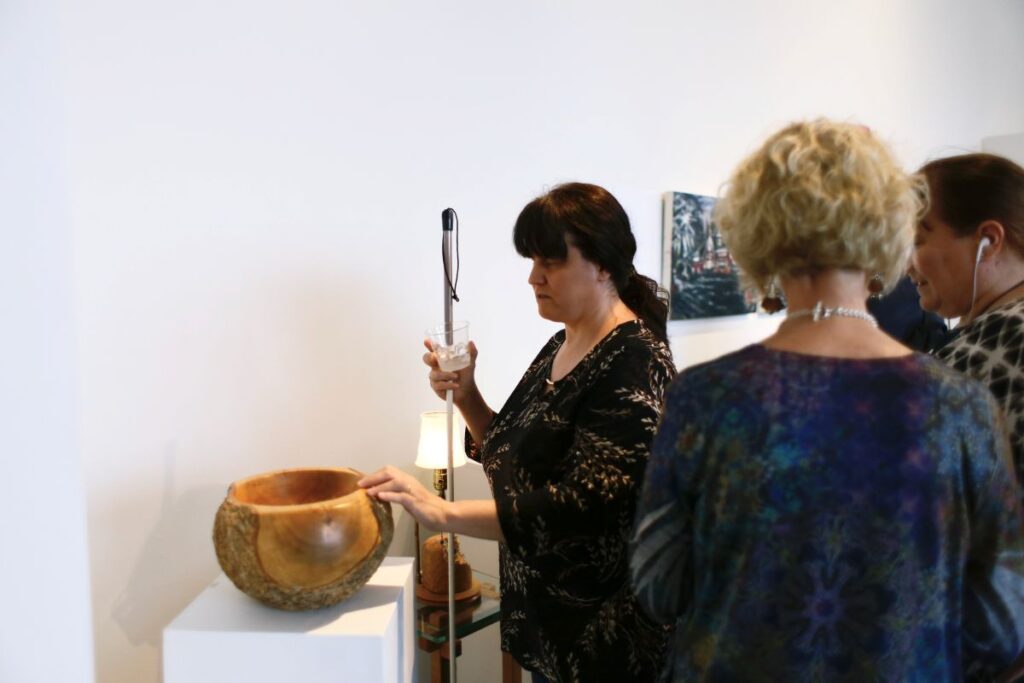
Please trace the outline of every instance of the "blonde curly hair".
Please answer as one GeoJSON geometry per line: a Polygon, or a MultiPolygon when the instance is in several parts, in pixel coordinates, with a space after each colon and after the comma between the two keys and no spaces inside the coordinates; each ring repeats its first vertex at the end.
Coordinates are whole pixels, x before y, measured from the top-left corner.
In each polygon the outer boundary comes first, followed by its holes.
{"type": "Polygon", "coordinates": [[[715,220],[746,284],[764,293],[775,277],[808,273],[835,268],[860,270],[882,279],[883,291],[890,291],[904,274],[913,241],[914,229],[927,204],[927,186],[920,177],[905,173],[886,146],[864,126],[819,119],[791,124],[775,134],[737,167],[715,209],[715,220]]]}

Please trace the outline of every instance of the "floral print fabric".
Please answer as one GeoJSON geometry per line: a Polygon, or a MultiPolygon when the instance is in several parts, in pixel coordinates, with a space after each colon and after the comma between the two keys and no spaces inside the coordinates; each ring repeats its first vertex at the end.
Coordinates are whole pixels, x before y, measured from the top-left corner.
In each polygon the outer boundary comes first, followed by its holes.
{"type": "Polygon", "coordinates": [[[1008,449],[992,396],[981,386],[922,354],[889,359],[855,360],[810,356],[753,346],[682,373],[668,392],[664,416],[652,450],[636,522],[630,568],[641,605],[660,620],[677,624],[664,678],[679,681],[898,681],[902,682],[989,681],[1009,664],[1024,642],[1024,531],[1008,449]]]}
{"type": "Polygon", "coordinates": [[[675,374],[669,350],[638,320],[615,327],[566,377],[551,386],[548,382],[553,359],[565,336],[560,331],[544,347],[492,423],[479,450],[469,449],[482,463],[492,488],[505,541],[500,547],[500,577],[502,592],[502,646],[524,666],[558,682],[652,681],[663,664],[668,632],[639,610],[629,582],[627,549],[638,495],[666,389],[675,374]]]}

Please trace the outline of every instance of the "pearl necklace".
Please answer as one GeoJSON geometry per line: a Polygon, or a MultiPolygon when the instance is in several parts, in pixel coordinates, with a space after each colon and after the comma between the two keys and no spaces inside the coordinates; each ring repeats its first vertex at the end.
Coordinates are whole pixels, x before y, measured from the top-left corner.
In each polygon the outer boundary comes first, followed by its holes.
{"type": "Polygon", "coordinates": [[[787,319],[802,317],[810,317],[814,323],[834,317],[847,317],[867,321],[877,328],[878,324],[874,316],[862,310],[843,307],[825,307],[819,299],[813,308],[796,310],[787,313],[787,319]]]}

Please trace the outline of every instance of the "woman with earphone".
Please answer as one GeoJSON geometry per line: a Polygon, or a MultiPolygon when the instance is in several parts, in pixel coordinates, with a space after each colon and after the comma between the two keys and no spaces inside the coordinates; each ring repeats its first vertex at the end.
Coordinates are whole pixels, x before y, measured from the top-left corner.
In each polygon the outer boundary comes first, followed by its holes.
{"type": "Polygon", "coordinates": [[[986,383],[1002,406],[1021,493],[1024,499],[1024,169],[1010,160],[990,154],[968,154],[932,161],[921,169],[930,190],[930,209],[917,228],[910,275],[918,286],[921,307],[949,318],[960,318],[951,341],[937,352],[937,356],[959,370],[986,383]]]}

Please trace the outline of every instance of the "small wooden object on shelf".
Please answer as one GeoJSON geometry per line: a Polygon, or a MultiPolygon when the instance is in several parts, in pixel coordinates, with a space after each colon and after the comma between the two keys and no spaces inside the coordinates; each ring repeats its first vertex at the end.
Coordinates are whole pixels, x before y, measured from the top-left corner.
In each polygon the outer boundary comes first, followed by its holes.
{"type": "MultiPolygon", "coordinates": [[[[420,573],[421,581],[416,587],[417,597],[425,602],[446,603],[448,599],[448,563],[447,540],[444,534],[438,534],[427,539],[420,553],[420,573]]],[[[480,584],[473,576],[471,568],[461,552],[457,538],[455,542],[455,601],[461,601],[479,597],[481,589],[480,584]]]]}

